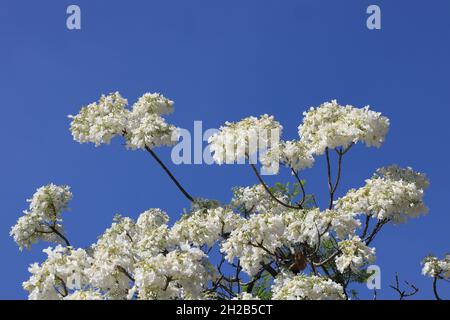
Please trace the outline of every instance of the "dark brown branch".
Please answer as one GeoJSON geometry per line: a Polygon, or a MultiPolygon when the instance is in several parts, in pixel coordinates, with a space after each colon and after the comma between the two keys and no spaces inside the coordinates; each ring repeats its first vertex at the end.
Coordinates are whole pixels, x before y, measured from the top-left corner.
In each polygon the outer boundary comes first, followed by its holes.
{"type": "Polygon", "coordinates": [[[121,266],[116,266],[117,269],[128,277],[131,281],[135,282],[135,280],[127,270],[121,266]]]}
{"type": "Polygon", "coordinates": [[[162,161],[155,153],[152,149],[147,146],[145,146],[146,151],[148,151],[153,158],[154,158],[167,174],[183,194],[190,202],[194,202],[195,201],[193,197],[185,190],[179,182],[170,171],[167,167],[162,161]]]}
{"type": "Polygon", "coordinates": [[[419,290],[417,287],[412,284],[408,283],[410,282],[405,281],[405,283],[411,290],[410,292],[406,292],[406,290],[403,290],[400,288],[399,279],[398,273],[396,273],[395,280],[395,287],[394,285],[390,285],[390,287],[396,291],[399,295],[399,300],[403,300],[404,298],[412,296],[416,294],[419,290]]]}
{"type": "Polygon", "coordinates": [[[66,246],[70,247],[71,245],[69,241],[62,233],[58,231],[56,227],[52,226],[49,226],[49,227],[52,231],[54,233],[58,236],[65,242],[66,246]]]}
{"type": "Polygon", "coordinates": [[[250,164],[251,166],[260,183],[264,188],[271,198],[281,205],[287,208],[294,209],[299,209],[299,207],[293,206],[286,203],[280,200],[274,195],[270,189],[266,184],[259,173],[255,165],[251,163],[250,164]]]}
{"type": "Polygon", "coordinates": [[[300,206],[298,207],[302,207],[306,199],[306,194],[303,183],[298,174],[299,173],[294,170],[295,169],[291,169],[293,173],[301,188],[302,194],[302,198],[298,205],[300,206]]]}
{"type": "Polygon", "coordinates": [[[433,292],[435,296],[436,300],[442,300],[439,295],[437,289],[437,282],[438,278],[436,277],[434,277],[433,282],[433,292]]]}

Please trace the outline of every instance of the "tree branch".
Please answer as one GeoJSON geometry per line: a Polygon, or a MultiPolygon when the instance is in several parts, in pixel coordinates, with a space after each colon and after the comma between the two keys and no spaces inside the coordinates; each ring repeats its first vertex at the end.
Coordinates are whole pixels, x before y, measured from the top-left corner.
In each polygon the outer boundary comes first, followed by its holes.
{"type": "Polygon", "coordinates": [[[182,186],[179,182],[170,171],[167,167],[152,149],[147,146],[145,146],[145,150],[149,152],[152,157],[154,158],[167,174],[187,199],[191,202],[195,202],[195,200],[182,186]]]}

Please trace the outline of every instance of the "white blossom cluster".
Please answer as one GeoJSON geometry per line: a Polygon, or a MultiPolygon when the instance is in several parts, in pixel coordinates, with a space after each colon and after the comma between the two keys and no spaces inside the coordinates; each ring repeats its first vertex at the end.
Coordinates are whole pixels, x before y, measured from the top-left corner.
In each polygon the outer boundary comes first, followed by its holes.
{"type": "Polygon", "coordinates": [[[10,234],[21,249],[24,248],[30,248],[30,246],[40,240],[47,241],[59,241],[61,240],[54,231],[56,230],[62,234],[64,233],[61,223],[61,214],[63,210],[67,209],[68,203],[72,198],[72,194],[68,186],[59,186],[51,184],[38,188],[32,198],[27,200],[30,204],[29,209],[24,211],[24,215],[18,219],[17,224],[12,227],[10,234]]]}
{"type": "Polygon", "coordinates": [[[151,300],[158,299],[201,299],[208,282],[213,276],[212,268],[205,253],[199,249],[188,246],[181,246],[179,250],[172,251],[167,254],[160,254],[149,259],[143,260],[136,264],[135,277],[135,286],[133,290],[137,290],[139,299],[151,300]]]}
{"type": "MultiPolygon", "coordinates": [[[[29,293],[29,299],[76,299],[80,300],[101,299],[197,299],[202,298],[208,283],[215,275],[207,255],[198,248],[187,244],[184,237],[187,233],[176,227],[172,231],[167,224],[169,219],[166,213],[159,209],[149,209],[141,214],[135,223],[131,218],[116,216],[113,223],[88,250],[58,246],[44,250],[48,256],[44,263],[31,265],[29,270],[32,275],[23,285],[29,293]]],[[[217,208],[209,211],[213,219],[210,225],[215,233],[230,232],[239,217],[228,209],[217,208]]],[[[208,209],[203,212],[194,213],[194,220],[205,222],[208,209]]],[[[57,208],[65,207],[64,203],[55,202],[57,208]]],[[[188,223],[185,227],[189,228],[193,225],[188,223]]],[[[190,234],[194,239],[198,235],[190,234]]]]}
{"type": "MultiPolygon", "coordinates": [[[[249,213],[265,213],[269,212],[271,213],[278,214],[286,210],[285,208],[271,197],[270,196],[261,184],[260,184],[249,187],[237,187],[233,189],[233,197],[231,201],[231,205],[238,210],[249,213]]],[[[283,195],[278,192],[274,192],[275,196],[282,201],[287,201],[287,197],[283,195]]]]}
{"type": "Polygon", "coordinates": [[[54,300],[61,299],[67,294],[68,290],[71,285],[77,286],[80,289],[89,284],[88,270],[91,264],[91,259],[85,250],[79,249],[76,250],[59,245],[54,248],[49,247],[43,250],[48,256],[44,263],[40,265],[37,263],[32,264],[29,269],[31,276],[29,280],[23,283],[24,289],[29,292],[29,300],[54,300]]]}
{"type": "Polygon", "coordinates": [[[291,140],[293,141],[281,141],[278,146],[270,149],[264,154],[260,158],[261,163],[266,170],[270,171],[273,164],[279,162],[284,165],[296,171],[296,172],[302,169],[312,167],[314,163],[314,159],[311,151],[307,145],[302,141],[291,140]]]}
{"type": "Polygon", "coordinates": [[[233,300],[262,300],[259,297],[255,296],[250,293],[244,292],[242,292],[232,299],[233,300]]]}
{"type": "Polygon", "coordinates": [[[185,243],[189,243],[199,247],[205,245],[212,246],[223,236],[229,234],[241,224],[243,219],[239,215],[234,213],[231,209],[228,209],[221,207],[207,210],[205,209],[201,209],[189,214],[185,215],[179,220],[175,224],[171,229],[170,239],[176,244],[185,243]]]}
{"type": "Polygon", "coordinates": [[[349,239],[339,242],[339,246],[340,254],[335,260],[336,265],[339,271],[342,273],[350,268],[353,271],[357,272],[359,268],[360,268],[368,263],[371,263],[375,261],[375,248],[369,248],[357,235],[349,239]]]}
{"type": "Polygon", "coordinates": [[[125,136],[127,146],[131,149],[142,149],[146,147],[151,148],[166,145],[173,145],[178,139],[178,129],[174,126],[167,123],[161,115],[170,114],[173,110],[173,101],[172,101],[157,93],[146,93],[133,105],[131,110],[127,109],[128,102],[117,91],[106,96],[102,95],[98,102],[92,103],[82,108],[76,116],[69,116],[72,120],[70,128],[74,139],[81,143],[91,142],[98,146],[105,143],[109,144],[112,138],[116,136],[125,136]]]}
{"type": "Polygon", "coordinates": [[[208,139],[210,150],[213,154],[213,159],[217,164],[230,163],[235,163],[246,157],[250,157],[259,151],[269,148],[274,144],[278,144],[282,129],[282,126],[275,120],[273,116],[263,115],[259,118],[253,117],[249,117],[237,122],[226,122],[224,126],[221,126],[219,131],[208,139]]]}
{"type": "Polygon", "coordinates": [[[447,254],[444,259],[440,260],[434,256],[430,256],[426,257],[422,263],[423,267],[422,270],[422,274],[426,276],[435,278],[446,279],[450,280],[450,254],[447,254]]]}
{"type": "Polygon", "coordinates": [[[414,183],[418,189],[426,190],[429,186],[429,181],[425,174],[418,172],[414,171],[411,167],[403,168],[396,165],[392,165],[387,167],[379,168],[374,175],[376,177],[386,178],[387,179],[397,181],[404,181],[410,183],[414,183]]]}
{"type": "Polygon", "coordinates": [[[64,300],[105,300],[105,297],[98,291],[90,289],[86,289],[88,290],[78,290],[71,293],[62,299],[64,300]]]}
{"type": "Polygon", "coordinates": [[[372,178],[366,180],[366,185],[359,189],[352,189],[343,197],[336,202],[336,208],[346,212],[362,213],[371,216],[380,220],[386,219],[390,219],[395,223],[405,222],[407,218],[416,217],[427,212],[428,210],[423,201],[424,190],[420,187],[428,185],[423,179],[423,176],[411,173],[411,168],[406,171],[401,171],[398,169],[394,172],[408,172],[408,177],[417,176],[421,178],[412,182],[401,179],[399,174],[392,174],[392,170],[386,169],[380,169],[372,178]]]}
{"type": "Polygon", "coordinates": [[[343,288],[340,284],[334,282],[330,279],[324,278],[317,276],[282,274],[276,278],[272,290],[274,300],[341,300],[345,299],[343,288]]]}
{"type": "Polygon", "coordinates": [[[317,246],[320,236],[322,239],[327,237],[329,231],[335,231],[341,237],[346,237],[354,234],[356,228],[360,225],[359,221],[354,219],[353,216],[346,213],[340,214],[335,211],[329,210],[322,212],[318,209],[305,210],[289,209],[279,214],[267,213],[253,214],[236,228],[222,244],[221,251],[226,254],[226,258],[231,262],[237,257],[240,261],[243,271],[251,275],[255,274],[261,270],[262,265],[267,264],[275,256],[276,250],[284,246],[294,250],[295,245],[300,244],[306,244],[312,247],[317,246]]]}
{"type": "Polygon", "coordinates": [[[323,154],[326,148],[349,147],[352,143],[363,142],[368,146],[372,146],[379,147],[384,140],[389,128],[389,119],[376,112],[369,110],[368,106],[361,108],[356,108],[350,105],[344,106],[339,105],[336,100],[327,102],[316,108],[310,108],[310,110],[304,113],[303,123],[299,127],[299,133],[301,140],[307,145],[314,154],[323,154]]]}

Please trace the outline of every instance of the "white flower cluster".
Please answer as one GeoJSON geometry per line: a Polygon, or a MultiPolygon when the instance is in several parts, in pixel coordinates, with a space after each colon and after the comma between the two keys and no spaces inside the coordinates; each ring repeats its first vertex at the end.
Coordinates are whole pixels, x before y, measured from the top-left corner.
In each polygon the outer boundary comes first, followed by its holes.
{"type": "Polygon", "coordinates": [[[269,262],[272,254],[275,252],[275,249],[281,247],[286,241],[284,236],[285,230],[285,224],[281,215],[274,215],[270,213],[265,213],[261,214],[254,214],[244,223],[234,230],[226,241],[222,242],[221,251],[226,254],[226,258],[231,263],[235,257],[239,257],[243,271],[251,275],[255,274],[261,269],[262,265],[269,262]]]}
{"type": "Polygon", "coordinates": [[[243,292],[242,292],[232,299],[233,300],[262,300],[259,297],[255,296],[254,297],[251,293],[243,292]]]}
{"type": "Polygon", "coordinates": [[[19,218],[17,224],[12,227],[10,234],[21,249],[25,247],[28,248],[33,244],[40,240],[49,241],[56,241],[60,240],[54,231],[56,230],[62,234],[64,233],[61,223],[61,214],[63,210],[67,209],[68,202],[72,199],[72,194],[68,186],[59,186],[51,184],[38,188],[32,198],[27,200],[30,203],[29,210],[25,210],[23,216],[19,218]]]}
{"type": "MultiPolygon", "coordinates": [[[[136,297],[142,299],[195,299],[202,298],[208,283],[215,276],[206,254],[198,248],[183,243],[185,234],[194,238],[198,236],[195,232],[190,235],[178,227],[172,231],[167,225],[169,219],[166,213],[158,209],[151,209],[142,213],[135,223],[131,218],[116,217],[111,227],[107,229],[95,244],[87,250],[67,248],[60,246],[44,250],[49,257],[42,265],[34,264],[30,267],[31,277],[23,286],[29,293],[29,299],[124,299],[136,297]],[[171,239],[172,234],[177,239],[171,239]]],[[[230,232],[240,218],[229,209],[217,208],[194,213],[192,219],[200,223],[207,221],[208,211],[213,221],[208,225],[213,233],[230,232]]],[[[57,208],[65,207],[64,203],[56,202],[57,208]]],[[[190,228],[195,224],[188,223],[183,227],[190,228]]]]}
{"type": "Polygon", "coordinates": [[[384,140],[389,128],[389,120],[379,113],[369,110],[368,106],[360,109],[349,105],[345,106],[339,105],[336,100],[327,102],[316,108],[310,108],[309,112],[304,112],[304,117],[303,122],[299,127],[299,134],[302,140],[314,154],[323,154],[326,148],[347,147],[352,143],[363,142],[368,146],[372,146],[379,147],[384,140]]]}
{"type": "Polygon", "coordinates": [[[230,233],[244,220],[238,215],[234,213],[231,209],[227,209],[222,207],[212,209],[201,209],[189,214],[185,215],[179,220],[175,224],[171,229],[170,238],[176,244],[189,243],[199,247],[206,245],[211,246],[215,244],[221,237],[230,233]]]}
{"type": "Polygon", "coordinates": [[[353,238],[339,242],[339,246],[340,254],[335,260],[336,265],[339,271],[342,273],[350,268],[353,271],[357,272],[359,268],[363,266],[368,263],[371,263],[375,261],[375,248],[368,248],[365,244],[358,236],[354,236],[353,238]]]}
{"type": "Polygon", "coordinates": [[[136,261],[135,251],[133,249],[133,242],[136,237],[136,230],[134,221],[129,218],[124,218],[117,216],[114,223],[104,233],[92,247],[93,255],[93,262],[89,272],[92,286],[99,289],[106,294],[109,299],[124,299],[128,293],[130,279],[125,272],[130,273],[134,272],[134,265],[136,261]]]}
{"type": "Polygon", "coordinates": [[[332,281],[332,280],[316,276],[282,274],[276,278],[272,290],[274,300],[341,300],[345,299],[344,292],[341,285],[332,281]]]}
{"type": "Polygon", "coordinates": [[[134,290],[138,290],[138,298],[147,300],[160,299],[200,299],[206,287],[209,280],[213,278],[212,268],[208,261],[205,253],[199,249],[188,246],[182,246],[179,250],[172,251],[167,254],[160,254],[149,259],[143,260],[136,264],[135,277],[135,286],[134,290]]]}
{"type": "Polygon", "coordinates": [[[450,280],[450,254],[447,254],[444,259],[440,260],[434,256],[430,256],[426,257],[422,263],[423,267],[422,272],[423,275],[431,277],[435,277],[443,279],[447,279],[450,280]]]}
{"type": "Polygon", "coordinates": [[[125,108],[128,103],[117,91],[106,96],[102,95],[98,101],[90,104],[82,108],[76,116],[69,115],[72,120],[70,129],[75,140],[81,143],[91,142],[98,146],[104,143],[109,144],[111,140],[114,136],[123,134],[126,128],[128,112],[125,108]]]}
{"type": "Polygon", "coordinates": [[[366,180],[366,185],[359,189],[352,189],[342,198],[336,202],[336,208],[343,211],[361,213],[372,216],[380,220],[386,219],[390,219],[395,223],[405,222],[407,217],[416,217],[429,211],[423,201],[423,196],[424,190],[420,187],[424,187],[428,185],[423,176],[415,173],[413,174],[411,168],[405,171],[397,169],[393,170],[384,168],[379,170],[371,179],[366,180]],[[412,177],[417,177],[412,180],[412,177]]]}
{"type": "Polygon", "coordinates": [[[312,155],[311,151],[307,145],[302,141],[291,140],[293,141],[281,141],[277,147],[269,149],[260,159],[261,163],[266,170],[270,171],[274,163],[278,163],[279,162],[288,167],[293,169],[297,172],[301,169],[308,168],[312,167],[314,163],[314,159],[312,155]]]}
{"type": "Polygon", "coordinates": [[[312,247],[316,246],[319,241],[319,237],[326,238],[329,231],[334,231],[341,237],[346,237],[354,234],[356,228],[360,225],[359,221],[354,219],[353,215],[345,213],[341,214],[335,211],[329,210],[321,213],[319,209],[303,210],[289,209],[279,214],[267,213],[253,214],[232,231],[228,239],[222,243],[221,251],[226,254],[227,260],[232,262],[234,258],[238,257],[244,272],[253,275],[260,271],[262,265],[268,263],[275,254],[276,250],[284,246],[289,248],[293,251],[297,244],[306,244],[312,247]]]}
{"type": "Polygon", "coordinates": [[[78,290],[66,296],[63,300],[105,300],[105,298],[100,292],[90,289],[86,290],[78,290]]]}
{"type": "MultiPolygon", "coordinates": [[[[278,214],[286,210],[284,207],[273,199],[270,196],[261,184],[260,184],[249,187],[235,187],[233,190],[233,197],[231,201],[231,205],[238,210],[248,213],[271,213],[278,214]]],[[[287,201],[286,196],[282,195],[278,192],[274,192],[275,196],[282,201],[287,201]]]]}
{"type": "Polygon", "coordinates": [[[282,127],[277,121],[275,121],[273,116],[263,115],[260,118],[252,117],[245,118],[238,122],[226,122],[225,125],[220,127],[220,131],[213,135],[208,139],[210,150],[213,154],[213,159],[217,164],[230,163],[234,163],[248,156],[250,157],[258,151],[261,151],[271,147],[274,144],[278,144],[281,135],[282,127]]]}
{"type": "Polygon", "coordinates": [[[374,176],[396,181],[404,181],[410,183],[414,183],[418,189],[426,190],[429,186],[429,181],[425,174],[415,171],[410,167],[405,168],[401,168],[395,164],[390,166],[381,168],[377,169],[377,170],[374,176]]]}
{"type": "Polygon", "coordinates": [[[117,91],[106,96],[102,95],[99,101],[90,104],[82,108],[76,116],[68,116],[72,118],[71,127],[71,131],[75,140],[81,143],[91,142],[98,146],[104,143],[109,144],[113,137],[122,135],[125,136],[127,147],[134,149],[149,147],[150,148],[166,145],[173,145],[178,139],[178,129],[172,125],[168,124],[161,115],[173,112],[173,102],[157,93],[146,93],[133,105],[131,111],[126,108],[128,102],[117,91]]]}
{"type": "Polygon", "coordinates": [[[48,256],[45,262],[40,265],[35,263],[30,266],[29,271],[32,274],[29,280],[23,283],[24,289],[28,291],[30,300],[54,300],[61,299],[66,296],[71,286],[75,286],[80,290],[89,283],[88,273],[86,272],[90,267],[92,259],[88,255],[85,250],[79,249],[76,250],[58,245],[54,248],[48,248],[43,250],[48,256]]]}

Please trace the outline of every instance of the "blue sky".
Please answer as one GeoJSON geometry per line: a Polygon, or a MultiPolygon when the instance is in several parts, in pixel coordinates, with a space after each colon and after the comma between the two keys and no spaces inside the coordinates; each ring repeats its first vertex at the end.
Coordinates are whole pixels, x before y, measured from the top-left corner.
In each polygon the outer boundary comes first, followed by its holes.
{"type": "MultiPolygon", "coordinates": [[[[450,250],[448,228],[450,221],[448,206],[450,170],[448,139],[450,52],[450,3],[444,0],[426,1],[301,0],[269,1],[254,0],[130,1],[43,1],[1,0],[0,5],[0,79],[2,114],[0,133],[3,138],[0,162],[0,213],[1,281],[0,298],[26,298],[20,283],[28,278],[27,265],[44,257],[41,250],[49,244],[37,244],[32,251],[20,252],[8,234],[36,188],[50,182],[70,185],[74,194],[71,210],[64,215],[68,235],[74,245],[82,247],[91,244],[111,222],[115,213],[134,217],[150,207],[161,207],[175,219],[189,205],[147,153],[126,151],[119,141],[99,148],[75,143],[70,135],[68,114],[75,114],[82,105],[97,100],[100,94],[118,90],[132,102],[144,92],[160,92],[175,101],[176,112],[168,118],[170,122],[191,130],[194,120],[202,120],[204,128],[215,128],[228,120],[238,120],[248,115],[272,114],[284,125],[286,138],[296,138],[303,110],[331,99],[358,106],[370,105],[391,119],[391,130],[382,149],[370,149],[360,145],[351,151],[344,164],[344,173],[339,196],[351,187],[360,187],[376,168],[394,163],[427,173],[432,183],[425,198],[430,210],[429,215],[397,227],[388,226],[375,244],[382,277],[381,299],[396,297],[388,285],[393,282],[395,272],[420,287],[419,298],[432,298],[431,281],[420,275],[420,260],[429,253],[443,255],[450,250]],[[69,4],[80,5],[82,13],[82,31],[69,31],[66,27],[66,9],[69,4]],[[371,31],[366,28],[366,7],[377,3],[382,9],[382,30],[371,31]]],[[[256,180],[248,166],[174,165],[170,163],[170,149],[156,150],[192,194],[225,202],[231,198],[231,186],[255,184],[256,180]]],[[[324,161],[318,158],[316,166],[303,174],[310,192],[314,192],[325,203],[326,179],[324,161]]],[[[450,298],[450,284],[440,284],[440,294],[450,298]]],[[[370,297],[371,293],[361,287],[361,297],[370,297]]],[[[288,175],[268,179],[274,183],[288,175]]]]}

